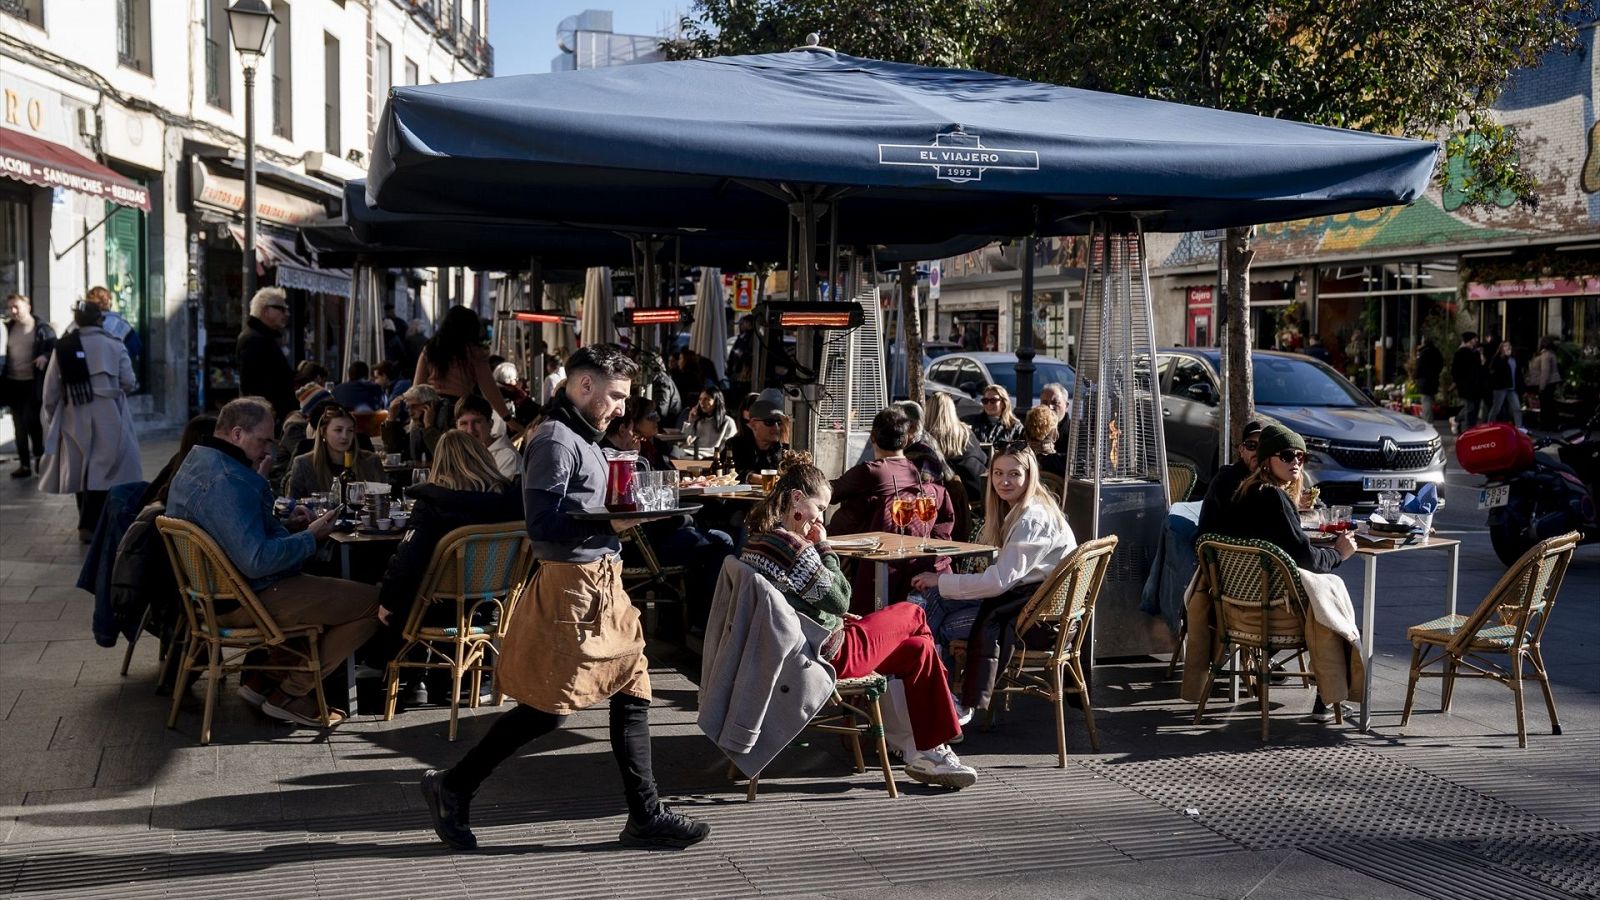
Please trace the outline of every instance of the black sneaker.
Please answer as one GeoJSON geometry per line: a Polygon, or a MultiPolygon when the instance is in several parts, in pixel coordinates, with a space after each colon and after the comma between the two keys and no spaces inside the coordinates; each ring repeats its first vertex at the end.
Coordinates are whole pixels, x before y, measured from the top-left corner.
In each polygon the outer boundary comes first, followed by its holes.
{"type": "Polygon", "coordinates": [[[708,824],[696,822],[680,814],[672,812],[662,805],[654,818],[645,824],[636,823],[631,817],[618,839],[626,846],[684,848],[704,840],[712,831],[708,824]]]}
{"type": "Polygon", "coordinates": [[[440,840],[452,849],[463,851],[475,850],[478,846],[477,839],[468,826],[470,795],[464,797],[444,786],[444,770],[428,769],[421,780],[421,790],[432,816],[434,829],[440,840]]]}

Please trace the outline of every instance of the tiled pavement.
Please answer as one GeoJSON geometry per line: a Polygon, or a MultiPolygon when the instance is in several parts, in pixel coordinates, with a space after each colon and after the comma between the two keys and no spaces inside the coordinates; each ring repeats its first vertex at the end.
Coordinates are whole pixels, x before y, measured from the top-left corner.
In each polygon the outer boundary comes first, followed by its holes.
{"type": "MultiPolygon", "coordinates": [[[[80,562],[70,503],[0,478],[0,661],[0,894],[23,896],[536,896],[1133,897],[1600,897],[1600,548],[1582,548],[1546,642],[1566,734],[1552,737],[1538,701],[1530,703],[1530,748],[1516,749],[1508,694],[1493,684],[1461,685],[1453,715],[1423,712],[1399,729],[1406,649],[1403,626],[1436,615],[1444,557],[1383,566],[1374,734],[1304,722],[1309,693],[1280,687],[1271,744],[1256,740],[1256,706],[1220,707],[1198,728],[1159,664],[1143,661],[1100,667],[1097,702],[1103,753],[1088,754],[1078,713],[1069,713],[1070,766],[1054,769],[1048,714],[1025,700],[990,733],[973,733],[959,750],[984,773],[976,788],[945,795],[900,779],[901,799],[888,801],[874,775],[850,776],[842,749],[827,739],[789,750],[768,773],[757,802],[748,805],[694,725],[694,659],[656,647],[655,766],[665,792],[716,828],[707,844],[682,853],[623,852],[614,841],[622,822],[602,712],[587,712],[488,783],[473,812],[485,851],[470,856],[445,854],[428,832],[414,782],[423,767],[451,763],[496,714],[493,709],[464,714],[461,742],[447,743],[443,710],[406,711],[392,722],[361,716],[329,735],[263,720],[225,692],[210,747],[197,746],[198,714],[186,711],[175,731],[163,728],[168,699],[154,695],[155,642],[140,643],[129,676],[119,676],[123,648],[99,649],[88,636],[90,597],[72,587],[80,562]]],[[[1461,511],[1443,525],[1464,534],[1461,605],[1475,603],[1500,572],[1473,513],[1461,511]]],[[[152,442],[145,470],[154,472],[171,442],[152,442]]],[[[1423,711],[1438,697],[1430,683],[1419,692],[1423,711]]]]}

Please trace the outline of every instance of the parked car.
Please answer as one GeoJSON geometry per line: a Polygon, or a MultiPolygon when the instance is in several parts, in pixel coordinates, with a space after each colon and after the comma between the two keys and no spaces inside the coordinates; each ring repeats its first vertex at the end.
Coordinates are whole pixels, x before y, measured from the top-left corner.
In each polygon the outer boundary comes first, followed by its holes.
{"type": "MultiPolygon", "coordinates": [[[[959,414],[963,417],[981,412],[980,398],[984,387],[990,384],[1001,385],[1015,401],[1017,393],[1016,366],[1018,357],[1013,353],[985,352],[961,352],[947,354],[932,361],[925,370],[925,391],[950,394],[955,402],[959,414]]],[[[1035,357],[1032,383],[1034,400],[1044,385],[1054,382],[1065,385],[1070,393],[1075,377],[1072,367],[1060,359],[1043,355],[1035,357]]]]}
{"type": "MultiPolygon", "coordinates": [[[[1307,441],[1307,481],[1320,487],[1323,502],[1371,506],[1377,497],[1362,487],[1365,477],[1394,478],[1401,488],[1428,482],[1443,485],[1445,460],[1441,437],[1430,423],[1379,406],[1335,370],[1314,358],[1294,353],[1256,351],[1252,353],[1254,403],[1258,417],[1276,420],[1300,434],[1307,441]]],[[[1158,369],[1167,453],[1170,460],[1187,462],[1196,467],[1200,480],[1208,484],[1218,467],[1221,435],[1220,351],[1215,348],[1169,348],[1158,352],[1158,369]]]]}

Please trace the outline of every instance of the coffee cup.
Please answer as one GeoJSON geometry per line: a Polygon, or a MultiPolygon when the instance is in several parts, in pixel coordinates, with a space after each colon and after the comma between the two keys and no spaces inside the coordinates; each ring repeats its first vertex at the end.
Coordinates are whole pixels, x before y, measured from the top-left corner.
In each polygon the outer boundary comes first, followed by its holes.
{"type": "Polygon", "coordinates": [[[378,531],[387,532],[393,530],[394,524],[393,520],[389,518],[381,518],[376,521],[376,526],[378,531]]]}

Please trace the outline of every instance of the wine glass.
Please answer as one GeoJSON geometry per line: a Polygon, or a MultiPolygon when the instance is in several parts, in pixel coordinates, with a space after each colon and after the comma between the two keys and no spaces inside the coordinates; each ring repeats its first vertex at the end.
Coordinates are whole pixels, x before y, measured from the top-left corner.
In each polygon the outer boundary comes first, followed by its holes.
{"type": "Polygon", "coordinates": [[[931,528],[937,516],[938,508],[937,500],[931,492],[925,491],[920,491],[914,501],[914,514],[917,521],[927,527],[923,534],[923,539],[918,549],[923,552],[928,552],[931,548],[926,539],[931,536],[931,528]]]}
{"type": "MultiPolygon", "coordinates": [[[[359,481],[353,481],[346,484],[346,501],[352,510],[359,513],[365,502],[367,491],[367,483],[359,481]]],[[[355,517],[359,518],[359,514],[355,517]]]]}
{"type": "MultiPolygon", "coordinates": [[[[904,539],[908,527],[914,515],[914,501],[909,498],[896,496],[891,500],[890,509],[891,522],[900,536],[904,539]]],[[[905,554],[905,544],[903,540],[897,544],[895,555],[902,558],[905,554]]]]}

